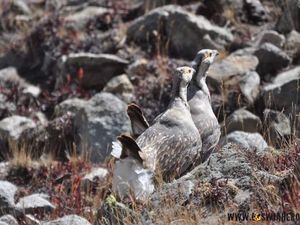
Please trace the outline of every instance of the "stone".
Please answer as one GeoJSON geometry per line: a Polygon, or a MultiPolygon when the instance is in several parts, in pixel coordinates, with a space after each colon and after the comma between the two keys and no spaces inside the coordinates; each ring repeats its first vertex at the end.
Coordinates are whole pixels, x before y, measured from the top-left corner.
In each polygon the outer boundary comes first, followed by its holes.
{"type": "Polygon", "coordinates": [[[242,93],[250,104],[253,104],[254,102],[257,98],[260,92],[260,77],[258,73],[254,71],[250,71],[245,74],[241,76],[241,78],[239,82],[240,89],[242,93]]]}
{"type": "Polygon", "coordinates": [[[8,101],[7,97],[4,95],[0,93],[0,119],[4,119],[2,118],[9,116],[7,115],[13,114],[16,110],[16,105],[13,103],[8,101]]]}
{"type": "Polygon", "coordinates": [[[248,20],[255,24],[258,24],[262,22],[266,22],[268,20],[268,16],[266,11],[260,0],[244,0],[244,9],[247,14],[248,20]]]}
{"type": "Polygon", "coordinates": [[[116,137],[122,133],[130,133],[130,125],[129,120],[126,113],[127,105],[121,100],[115,96],[109,93],[102,92],[102,93],[97,94],[91,98],[85,108],[81,109],[76,115],[74,119],[74,123],[80,137],[80,143],[79,148],[80,152],[86,154],[94,162],[103,162],[105,158],[109,155],[110,151],[110,147],[112,142],[116,137]]]}
{"type": "Polygon", "coordinates": [[[55,115],[56,117],[63,116],[63,115],[68,113],[68,112],[74,115],[80,110],[85,108],[87,104],[87,101],[82,99],[76,98],[72,98],[74,99],[68,99],[62,102],[58,105],[55,108],[55,115]]]}
{"type": "Polygon", "coordinates": [[[84,176],[81,181],[81,188],[85,190],[88,190],[93,184],[95,182],[103,181],[107,176],[109,173],[107,169],[103,168],[93,168],[92,171],[84,176]]]}
{"type": "Polygon", "coordinates": [[[229,116],[226,118],[225,125],[225,133],[229,134],[230,133],[234,131],[243,131],[252,133],[259,132],[262,128],[262,123],[259,117],[250,112],[243,108],[235,111],[229,116]]]}
{"type": "Polygon", "coordinates": [[[83,10],[74,13],[65,17],[64,21],[67,27],[71,27],[75,29],[76,30],[82,30],[86,28],[91,21],[94,21],[98,19],[98,18],[102,18],[111,14],[113,12],[112,11],[106,8],[93,6],[87,6],[89,7],[85,7],[83,10]]]}
{"type": "Polygon", "coordinates": [[[103,90],[104,92],[108,92],[113,94],[117,96],[124,101],[124,102],[129,103],[133,101],[133,94],[134,88],[131,82],[126,74],[124,74],[113,78],[107,83],[103,90]]]}
{"type": "Polygon", "coordinates": [[[2,222],[8,225],[18,225],[18,221],[11,215],[7,214],[8,215],[5,215],[1,217],[0,218],[0,222],[2,222]]]}
{"type": "Polygon", "coordinates": [[[158,40],[163,46],[165,41],[169,44],[168,52],[173,56],[192,60],[199,49],[206,48],[203,44],[203,38],[207,33],[213,41],[223,46],[227,45],[233,41],[233,37],[230,31],[212,24],[204,16],[197,16],[188,12],[181,7],[173,5],[169,5],[161,7],[152,10],[144,16],[139,18],[132,22],[127,31],[127,42],[133,42],[147,49],[151,46],[152,48],[156,48],[158,40]]]}
{"type": "Polygon", "coordinates": [[[263,33],[259,41],[259,44],[268,43],[270,43],[274,45],[279,48],[282,48],[285,42],[285,38],[284,35],[280,34],[276,31],[272,30],[268,30],[264,32],[263,33]]]}
{"type": "Polygon", "coordinates": [[[255,51],[254,55],[258,58],[259,62],[257,69],[258,74],[263,77],[268,74],[272,75],[273,76],[280,70],[288,66],[291,62],[291,58],[282,50],[274,45],[270,43],[264,43],[255,51]]]}
{"type": "Polygon", "coordinates": [[[232,84],[233,83],[238,83],[240,79],[241,76],[249,72],[250,71],[254,71],[256,68],[258,64],[258,60],[255,56],[247,55],[237,56],[239,55],[229,55],[229,56],[220,61],[221,62],[216,62],[211,65],[208,71],[208,73],[207,82],[217,88],[224,82],[225,84],[228,83],[232,84]]]}
{"type": "Polygon", "coordinates": [[[300,105],[300,98],[298,97],[300,94],[299,86],[300,74],[300,66],[294,68],[287,71],[281,73],[277,75],[271,84],[268,84],[263,87],[263,101],[267,108],[274,109],[281,111],[284,109],[288,109],[296,105],[300,105]]]}
{"type": "Polygon", "coordinates": [[[54,210],[55,208],[54,204],[53,206],[49,201],[48,202],[49,196],[45,194],[33,194],[19,199],[19,201],[16,205],[16,209],[17,207],[18,209],[26,214],[33,214],[37,212],[50,212],[54,210]]]}
{"type": "Polygon", "coordinates": [[[63,217],[52,221],[46,222],[42,222],[41,225],[71,225],[69,224],[76,225],[92,225],[86,219],[76,215],[68,215],[63,217]]]}
{"type": "Polygon", "coordinates": [[[296,64],[300,62],[300,33],[294,30],[287,35],[287,39],[286,43],[285,48],[287,52],[293,59],[293,60],[295,63],[296,64]]]}
{"type": "Polygon", "coordinates": [[[6,213],[13,209],[15,205],[14,198],[15,194],[17,190],[17,187],[13,184],[7,181],[0,181],[0,215],[6,212],[6,213]]]}
{"type": "Polygon", "coordinates": [[[16,68],[12,67],[7,67],[7,68],[0,70],[0,85],[6,86],[5,85],[6,83],[10,83],[15,85],[21,90],[23,94],[29,94],[33,96],[34,97],[38,97],[41,92],[40,88],[31,84],[26,81],[21,77],[20,76],[17,71],[16,68]]]}
{"type": "Polygon", "coordinates": [[[282,15],[278,17],[278,20],[276,26],[276,30],[282,33],[286,34],[290,32],[294,29],[298,31],[300,31],[300,4],[298,0],[287,0],[282,2],[281,3],[281,7],[283,10],[282,15]]]}
{"type": "Polygon", "coordinates": [[[63,60],[67,71],[73,71],[75,70],[82,86],[86,88],[95,88],[102,89],[110,79],[114,77],[123,73],[128,63],[128,61],[121,58],[115,55],[107,54],[78,53],[72,53],[67,56],[63,57],[63,60]]]}
{"type": "Polygon", "coordinates": [[[274,146],[279,147],[288,140],[288,137],[292,134],[290,122],[289,118],[284,114],[281,112],[273,110],[268,109],[264,109],[264,125],[266,126],[265,131],[266,129],[267,140],[274,146]]]}
{"type": "Polygon", "coordinates": [[[36,124],[33,120],[26,117],[18,116],[12,116],[4,119],[0,121],[0,139],[2,139],[6,144],[10,141],[18,141],[22,135],[26,132],[35,128],[36,128],[36,124]]]}
{"type": "Polygon", "coordinates": [[[240,131],[234,131],[227,135],[226,137],[221,140],[221,145],[223,145],[227,143],[235,143],[251,152],[256,152],[260,154],[260,153],[264,152],[268,145],[262,136],[258,133],[251,133],[240,131]]]}

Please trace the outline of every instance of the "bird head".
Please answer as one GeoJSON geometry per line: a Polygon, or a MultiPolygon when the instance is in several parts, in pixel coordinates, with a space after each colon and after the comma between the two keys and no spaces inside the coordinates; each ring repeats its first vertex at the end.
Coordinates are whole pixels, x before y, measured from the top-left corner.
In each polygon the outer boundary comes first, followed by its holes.
{"type": "Polygon", "coordinates": [[[217,50],[205,49],[203,49],[199,51],[198,52],[195,58],[192,62],[192,66],[195,70],[199,70],[198,69],[201,64],[204,64],[211,65],[214,61],[217,55],[218,57],[219,53],[217,50]]]}
{"type": "Polygon", "coordinates": [[[188,84],[192,79],[195,72],[195,71],[192,67],[186,66],[182,66],[184,67],[178,67],[176,70],[176,74],[178,78],[188,84]]]}

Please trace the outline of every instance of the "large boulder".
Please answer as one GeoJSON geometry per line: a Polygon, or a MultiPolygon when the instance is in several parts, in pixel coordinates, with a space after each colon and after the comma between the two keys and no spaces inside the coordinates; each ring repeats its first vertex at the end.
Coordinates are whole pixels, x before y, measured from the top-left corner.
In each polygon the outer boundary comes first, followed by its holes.
{"type": "Polygon", "coordinates": [[[278,74],[271,84],[265,85],[263,89],[263,99],[264,103],[268,108],[272,109],[276,109],[280,111],[284,109],[288,109],[296,105],[300,105],[300,97],[299,99],[300,91],[299,87],[300,73],[300,65],[290,70],[278,74]]]}
{"type": "Polygon", "coordinates": [[[103,90],[103,91],[108,92],[114,94],[127,103],[128,103],[132,102],[133,98],[133,94],[134,88],[131,82],[126,74],[121,74],[123,75],[120,75],[111,79],[106,85],[103,90]]]}
{"type": "Polygon", "coordinates": [[[268,146],[268,145],[262,136],[258,133],[251,133],[240,131],[235,131],[229,134],[220,141],[221,145],[225,145],[227,143],[234,143],[250,152],[254,152],[263,153],[268,146]]]}
{"type": "Polygon", "coordinates": [[[14,197],[17,190],[17,187],[13,184],[7,181],[0,181],[0,215],[1,215],[6,212],[6,213],[13,209],[15,206],[14,197]]]}
{"type": "Polygon", "coordinates": [[[74,119],[75,126],[81,139],[79,147],[80,152],[87,154],[93,162],[103,162],[105,158],[109,155],[112,141],[119,135],[122,133],[130,133],[130,124],[126,112],[127,105],[117,97],[109,93],[102,92],[96,95],[88,101],[85,108],[81,109],[76,115],[74,119]]]}
{"type": "Polygon", "coordinates": [[[259,62],[259,64],[257,68],[257,72],[262,76],[268,75],[269,74],[273,76],[280,70],[286,67],[290,64],[291,60],[291,58],[282,50],[274,45],[270,43],[264,43],[256,50],[254,54],[258,58],[259,62]]]}
{"type": "Polygon", "coordinates": [[[205,46],[206,41],[203,39],[207,34],[212,41],[224,46],[233,41],[233,37],[230,31],[212,24],[205,18],[201,16],[197,16],[188,12],[181,7],[173,5],[166,6],[154,9],[144,16],[137,19],[130,25],[127,31],[127,41],[133,41],[142,47],[149,48],[149,46],[155,47],[159,41],[165,47],[165,42],[168,43],[168,50],[171,55],[188,59],[192,59],[200,48],[206,48],[211,46],[205,46]]]}
{"type": "Polygon", "coordinates": [[[258,60],[255,56],[249,55],[236,55],[232,54],[222,60],[211,65],[208,71],[208,73],[207,82],[211,85],[215,87],[219,87],[222,83],[227,84],[238,84],[239,82],[245,74],[251,71],[255,70],[258,64],[258,60]]]}
{"type": "Polygon", "coordinates": [[[260,77],[258,73],[254,71],[250,71],[248,72],[242,76],[239,82],[239,86],[241,91],[243,95],[250,104],[254,103],[254,102],[257,98],[259,96],[260,88],[260,77]]]}
{"type": "Polygon", "coordinates": [[[85,7],[82,11],[76,12],[65,17],[64,21],[66,24],[66,26],[74,29],[79,31],[84,29],[92,22],[97,22],[98,19],[102,19],[109,16],[112,13],[111,10],[101,7],[91,6],[87,6],[89,7],[85,7]]]}
{"type": "Polygon", "coordinates": [[[253,133],[258,132],[262,129],[262,124],[260,118],[247,110],[242,108],[237,110],[230,115],[230,116],[226,118],[225,124],[225,128],[224,133],[230,133],[234,131],[243,131],[253,133]]]}
{"type": "Polygon", "coordinates": [[[78,53],[73,53],[67,56],[63,56],[62,60],[64,63],[65,68],[64,72],[68,72],[74,75],[76,75],[82,85],[87,88],[92,88],[102,89],[109,80],[113,77],[124,73],[125,68],[129,62],[115,55],[107,54],[78,53]]]}
{"type": "MultiPolygon", "coordinates": [[[[4,119],[0,121],[0,143],[2,142],[3,146],[9,146],[7,145],[10,143],[20,143],[18,142],[22,140],[23,135],[33,130],[37,127],[36,123],[33,120],[26,117],[18,116],[12,116],[4,119]]],[[[2,149],[1,156],[6,157],[7,156],[6,147],[4,148],[6,149],[2,149]]]]}
{"type": "Polygon", "coordinates": [[[272,30],[268,30],[264,32],[263,33],[259,41],[259,44],[268,43],[270,43],[274,45],[279,48],[282,48],[285,42],[285,38],[284,35],[280,34],[276,31],[272,30]]]}
{"type": "Polygon", "coordinates": [[[286,49],[288,54],[293,58],[294,63],[296,63],[296,64],[300,62],[300,33],[294,30],[287,35],[287,39],[286,43],[285,48],[286,49]]]}
{"type": "Polygon", "coordinates": [[[276,25],[276,29],[281,33],[288,33],[294,29],[298,31],[300,31],[300,5],[298,0],[287,0],[281,2],[281,6],[283,10],[283,11],[282,15],[278,17],[278,20],[276,25]]]}
{"type": "Polygon", "coordinates": [[[92,225],[86,219],[76,215],[68,215],[63,217],[52,221],[46,222],[42,222],[41,225],[73,225],[92,225]]]}
{"type": "Polygon", "coordinates": [[[33,214],[39,212],[50,212],[54,210],[55,208],[55,206],[50,203],[48,199],[49,199],[49,196],[45,194],[33,194],[19,199],[19,201],[16,205],[16,209],[17,207],[18,209],[26,214],[33,214]]]}

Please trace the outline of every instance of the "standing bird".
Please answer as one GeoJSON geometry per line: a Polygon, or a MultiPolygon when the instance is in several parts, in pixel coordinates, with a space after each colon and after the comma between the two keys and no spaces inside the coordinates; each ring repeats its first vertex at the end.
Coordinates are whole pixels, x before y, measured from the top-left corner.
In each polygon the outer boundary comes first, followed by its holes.
{"type": "MultiPolygon", "coordinates": [[[[121,135],[118,139],[122,146],[122,153],[120,157],[120,163],[117,162],[113,180],[113,189],[120,193],[121,189],[125,189],[121,184],[126,183],[130,188],[136,179],[125,175],[125,170],[119,167],[123,161],[129,158],[134,159],[139,166],[139,170],[143,169],[146,170],[148,175],[150,170],[155,175],[160,174],[165,181],[170,181],[184,173],[190,166],[194,164],[195,159],[199,157],[202,145],[199,133],[192,119],[190,112],[190,108],[187,101],[187,87],[191,80],[195,72],[193,68],[185,66],[177,68],[173,81],[173,88],[172,99],[166,111],[160,115],[156,122],[144,131],[136,140],[126,135],[121,135]]],[[[152,183],[145,179],[141,182],[152,183]]],[[[134,190],[139,193],[139,190],[134,190]]]]}
{"type": "MultiPolygon", "coordinates": [[[[201,158],[199,158],[195,164],[196,165],[204,161],[208,158],[219,141],[221,133],[219,124],[217,119],[212,109],[210,93],[206,83],[207,71],[212,63],[213,63],[217,55],[219,54],[217,50],[205,49],[201,49],[197,54],[195,58],[192,62],[192,68],[196,71],[188,89],[187,95],[188,103],[190,107],[190,111],[194,122],[198,130],[202,140],[202,149],[201,158]]],[[[131,121],[133,136],[137,137],[147,129],[149,125],[140,108],[135,104],[129,104],[127,111],[128,115],[131,121]]],[[[155,122],[160,115],[153,121],[155,122]]]]}
{"type": "Polygon", "coordinates": [[[197,164],[205,161],[210,155],[219,141],[221,133],[220,126],[216,117],[212,109],[210,93],[206,83],[207,71],[212,63],[214,62],[216,56],[219,54],[217,50],[203,49],[197,53],[195,58],[192,62],[192,66],[196,71],[195,75],[192,80],[188,89],[188,102],[193,120],[200,134],[202,141],[202,149],[201,156],[196,163],[197,164]]]}

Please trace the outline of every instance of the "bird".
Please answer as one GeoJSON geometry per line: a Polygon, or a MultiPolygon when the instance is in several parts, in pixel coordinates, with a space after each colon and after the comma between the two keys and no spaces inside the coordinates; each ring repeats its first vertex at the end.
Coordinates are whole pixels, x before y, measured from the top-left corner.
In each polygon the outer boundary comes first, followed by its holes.
{"type": "Polygon", "coordinates": [[[196,165],[207,160],[218,143],[220,138],[221,132],[220,126],[216,117],[213,111],[211,103],[211,98],[209,90],[206,81],[207,76],[207,72],[210,66],[214,61],[219,54],[218,50],[203,49],[197,52],[195,59],[191,62],[191,67],[195,69],[196,72],[189,86],[187,96],[188,102],[193,120],[200,134],[202,141],[202,146],[201,157],[197,160],[196,165]]]}
{"type": "MultiPolygon", "coordinates": [[[[124,192],[124,185],[120,188],[120,183],[127,183],[129,187],[136,183],[136,179],[126,177],[125,170],[125,160],[132,162],[134,161],[134,167],[138,167],[136,174],[141,171],[147,174],[142,182],[146,183],[151,186],[154,186],[153,179],[159,174],[164,181],[169,182],[176,178],[180,177],[194,162],[199,156],[202,145],[201,138],[190,113],[190,108],[187,101],[187,86],[191,81],[195,72],[193,68],[187,66],[183,66],[176,69],[175,75],[173,77],[172,98],[166,111],[161,114],[159,118],[140,135],[135,139],[126,135],[120,135],[117,140],[121,143],[122,149],[119,162],[116,166],[113,177],[113,190],[120,192],[124,192]],[[119,167],[123,163],[122,168],[119,167]]],[[[136,187],[131,187],[135,191],[141,196],[147,195],[148,191],[142,190],[136,190],[136,187]],[[144,195],[139,193],[144,191],[144,195]]]]}
{"type": "MultiPolygon", "coordinates": [[[[198,51],[194,59],[191,64],[191,67],[196,71],[190,84],[188,88],[187,95],[188,103],[190,107],[190,111],[194,122],[198,130],[202,140],[202,150],[201,157],[196,161],[195,165],[199,164],[207,160],[218,143],[220,138],[221,133],[220,126],[211,106],[211,98],[210,93],[208,87],[206,83],[207,72],[210,66],[214,61],[216,57],[219,54],[217,50],[207,49],[203,49],[198,51]]],[[[132,132],[133,137],[137,137],[143,133],[149,126],[149,122],[148,122],[139,106],[135,104],[129,104],[127,109],[127,113],[129,117],[131,122],[132,132]]],[[[154,123],[160,116],[154,119],[154,123]]]]}

